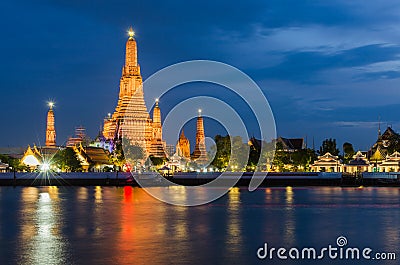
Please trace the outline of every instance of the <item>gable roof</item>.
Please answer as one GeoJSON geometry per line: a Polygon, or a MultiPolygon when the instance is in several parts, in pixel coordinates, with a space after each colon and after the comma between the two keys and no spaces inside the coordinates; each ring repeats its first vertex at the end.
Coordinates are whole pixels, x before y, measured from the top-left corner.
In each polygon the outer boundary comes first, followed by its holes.
{"type": "Polygon", "coordinates": [[[75,148],[75,151],[79,153],[86,161],[86,162],[99,165],[111,165],[110,158],[110,153],[106,150],[102,148],[96,147],[84,147],[80,144],[79,147],[75,148]]]}

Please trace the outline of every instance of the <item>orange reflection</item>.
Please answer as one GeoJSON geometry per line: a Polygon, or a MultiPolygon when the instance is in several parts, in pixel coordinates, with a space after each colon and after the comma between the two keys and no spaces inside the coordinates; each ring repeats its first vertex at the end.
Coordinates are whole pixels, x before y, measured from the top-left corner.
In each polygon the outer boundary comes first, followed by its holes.
{"type": "Polygon", "coordinates": [[[130,186],[125,186],[124,189],[124,194],[123,192],[124,198],[124,202],[127,203],[132,203],[132,197],[133,199],[132,192],[132,187],[130,186]]]}
{"type": "MultiPolygon", "coordinates": [[[[166,225],[164,219],[165,205],[152,197],[140,188],[134,188],[127,186],[121,189],[123,193],[123,199],[119,219],[120,231],[116,237],[117,242],[116,253],[116,263],[121,264],[141,264],[144,260],[159,264],[161,256],[157,254],[158,249],[154,249],[154,244],[161,238],[166,237],[166,225]],[[140,204],[142,206],[146,205],[150,207],[135,207],[140,204]],[[137,251],[139,247],[143,251],[137,251]],[[129,255],[126,253],[132,253],[129,255]]],[[[184,228],[180,228],[182,233],[185,233],[184,228]]]]}

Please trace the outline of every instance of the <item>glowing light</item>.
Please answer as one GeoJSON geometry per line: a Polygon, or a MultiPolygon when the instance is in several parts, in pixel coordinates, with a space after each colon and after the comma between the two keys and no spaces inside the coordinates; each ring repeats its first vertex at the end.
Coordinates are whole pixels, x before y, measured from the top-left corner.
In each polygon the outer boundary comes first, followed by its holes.
{"type": "Polygon", "coordinates": [[[232,187],[232,189],[231,187],[229,191],[232,193],[239,193],[240,191],[238,187],[232,187]]]}
{"type": "Polygon", "coordinates": [[[133,38],[135,34],[135,33],[132,28],[131,26],[128,31],[128,34],[130,38],[133,38]]]}
{"type": "Polygon", "coordinates": [[[201,114],[202,110],[200,109],[198,109],[198,113],[201,114]]]}
{"type": "Polygon", "coordinates": [[[156,97],[155,102],[158,103],[159,101],[158,97],[157,99],[156,97]]]}
{"type": "Polygon", "coordinates": [[[111,113],[108,113],[108,118],[111,118],[111,113]]]}
{"type": "Polygon", "coordinates": [[[28,166],[34,167],[40,165],[40,163],[37,158],[33,155],[29,155],[24,158],[23,163],[24,164],[28,166]]]}
{"type": "Polygon", "coordinates": [[[49,104],[48,105],[51,110],[54,106],[55,104],[55,103],[51,101],[47,103],[49,104]]]}
{"type": "Polygon", "coordinates": [[[41,165],[41,171],[46,171],[50,170],[50,164],[49,164],[45,162],[41,165]]]}

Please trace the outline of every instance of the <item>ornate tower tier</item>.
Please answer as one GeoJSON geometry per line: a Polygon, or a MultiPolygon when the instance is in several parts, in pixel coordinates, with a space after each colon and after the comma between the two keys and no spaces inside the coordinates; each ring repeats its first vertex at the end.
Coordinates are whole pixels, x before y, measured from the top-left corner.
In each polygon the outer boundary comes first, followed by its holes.
{"type": "Polygon", "coordinates": [[[198,163],[202,164],[208,161],[207,157],[207,153],[206,149],[205,140],[204,128],[203,119],[201,115],[201,110],[199,110],[199,115],[197,119],[197,123],[196,142],[195,149],[192,155],[192,160],[196,161],[198,163]]]}
{"type": "Polygon", "coordinates": [[[49,105],[49,109],[47,115],[47,119],[46,138],[46,146],[51,147],[55,147],[56,145],[56,138],[55,123],[55,119],[53,109],[54,103],[51,102],[47,105],[49,105]]]}
{"type": "Polygon", "coordinates": [[[153,138],[151,144],[150,151],[150,155],[152,155],[156,157],[166,157],[165,150],[165,142],[163,142],[162,137],[161,113],[160,109],[158,105],[158,100],[157,98],[156,103],[156,104],[153,110],[153,121],[152,125],[153,129],[153,138]]]}

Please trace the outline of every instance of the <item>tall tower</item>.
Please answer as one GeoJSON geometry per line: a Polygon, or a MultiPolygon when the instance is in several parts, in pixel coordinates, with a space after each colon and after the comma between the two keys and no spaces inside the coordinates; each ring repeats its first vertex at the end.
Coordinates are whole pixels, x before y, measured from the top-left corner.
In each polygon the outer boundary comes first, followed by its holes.
{"type": "Polygon", "coordinates": [[[46,138],[46,146],[49,147],[55,147],[56,145],[56,138],[55,123],[55,119],[53,109],[54,104],[53,102],[49,102],[48,104],[49,108],[47,115],[47,119],[46,138]]]}
{"type": "Polygon", "coordinates": [[[153,130],[153,135],[150,148],[150,155],[152,155],[155,157],[161,157],[165,158],[166,156],[165,149],[165,145],[162,139],[162,130],[161,117],[161,113],[160,109],[158,105],[158,99],[156,99],[156,104],[153,110],[153,117],[152,124],[153,130]]]}
{"type": "Polygon", "coordinates": [[[197,163],[202,164],[208,161],[207,156],[205,141],[204,127],[202,115],[201,117],[201,110],[198,111],[199,114],[197,119],[197,123],[196,142],[195,149],[192,155],[192,160],[196,161],[197,163]]]}
{"type": "Polygon", "coordinates": [[[106,139],[111,140],[118,138],[125,138],[130,140],[131,144],[141,146],[147,155],[149,154],[149,149],[151,145],[152,136],[152,123],[144,101],[144,97],[142,83],[142,78],[140,72],[140,67],[137,58],[137,46],[136,41],[134,38],[134,32],[131,27],[128,32],[129,37],[126,43],[125,58],[125,63],[122,69],[122,75],[120,81],[120,88],[117,106],[113,114],[108,116],[104,121],[103,134],[106,139]]]}

